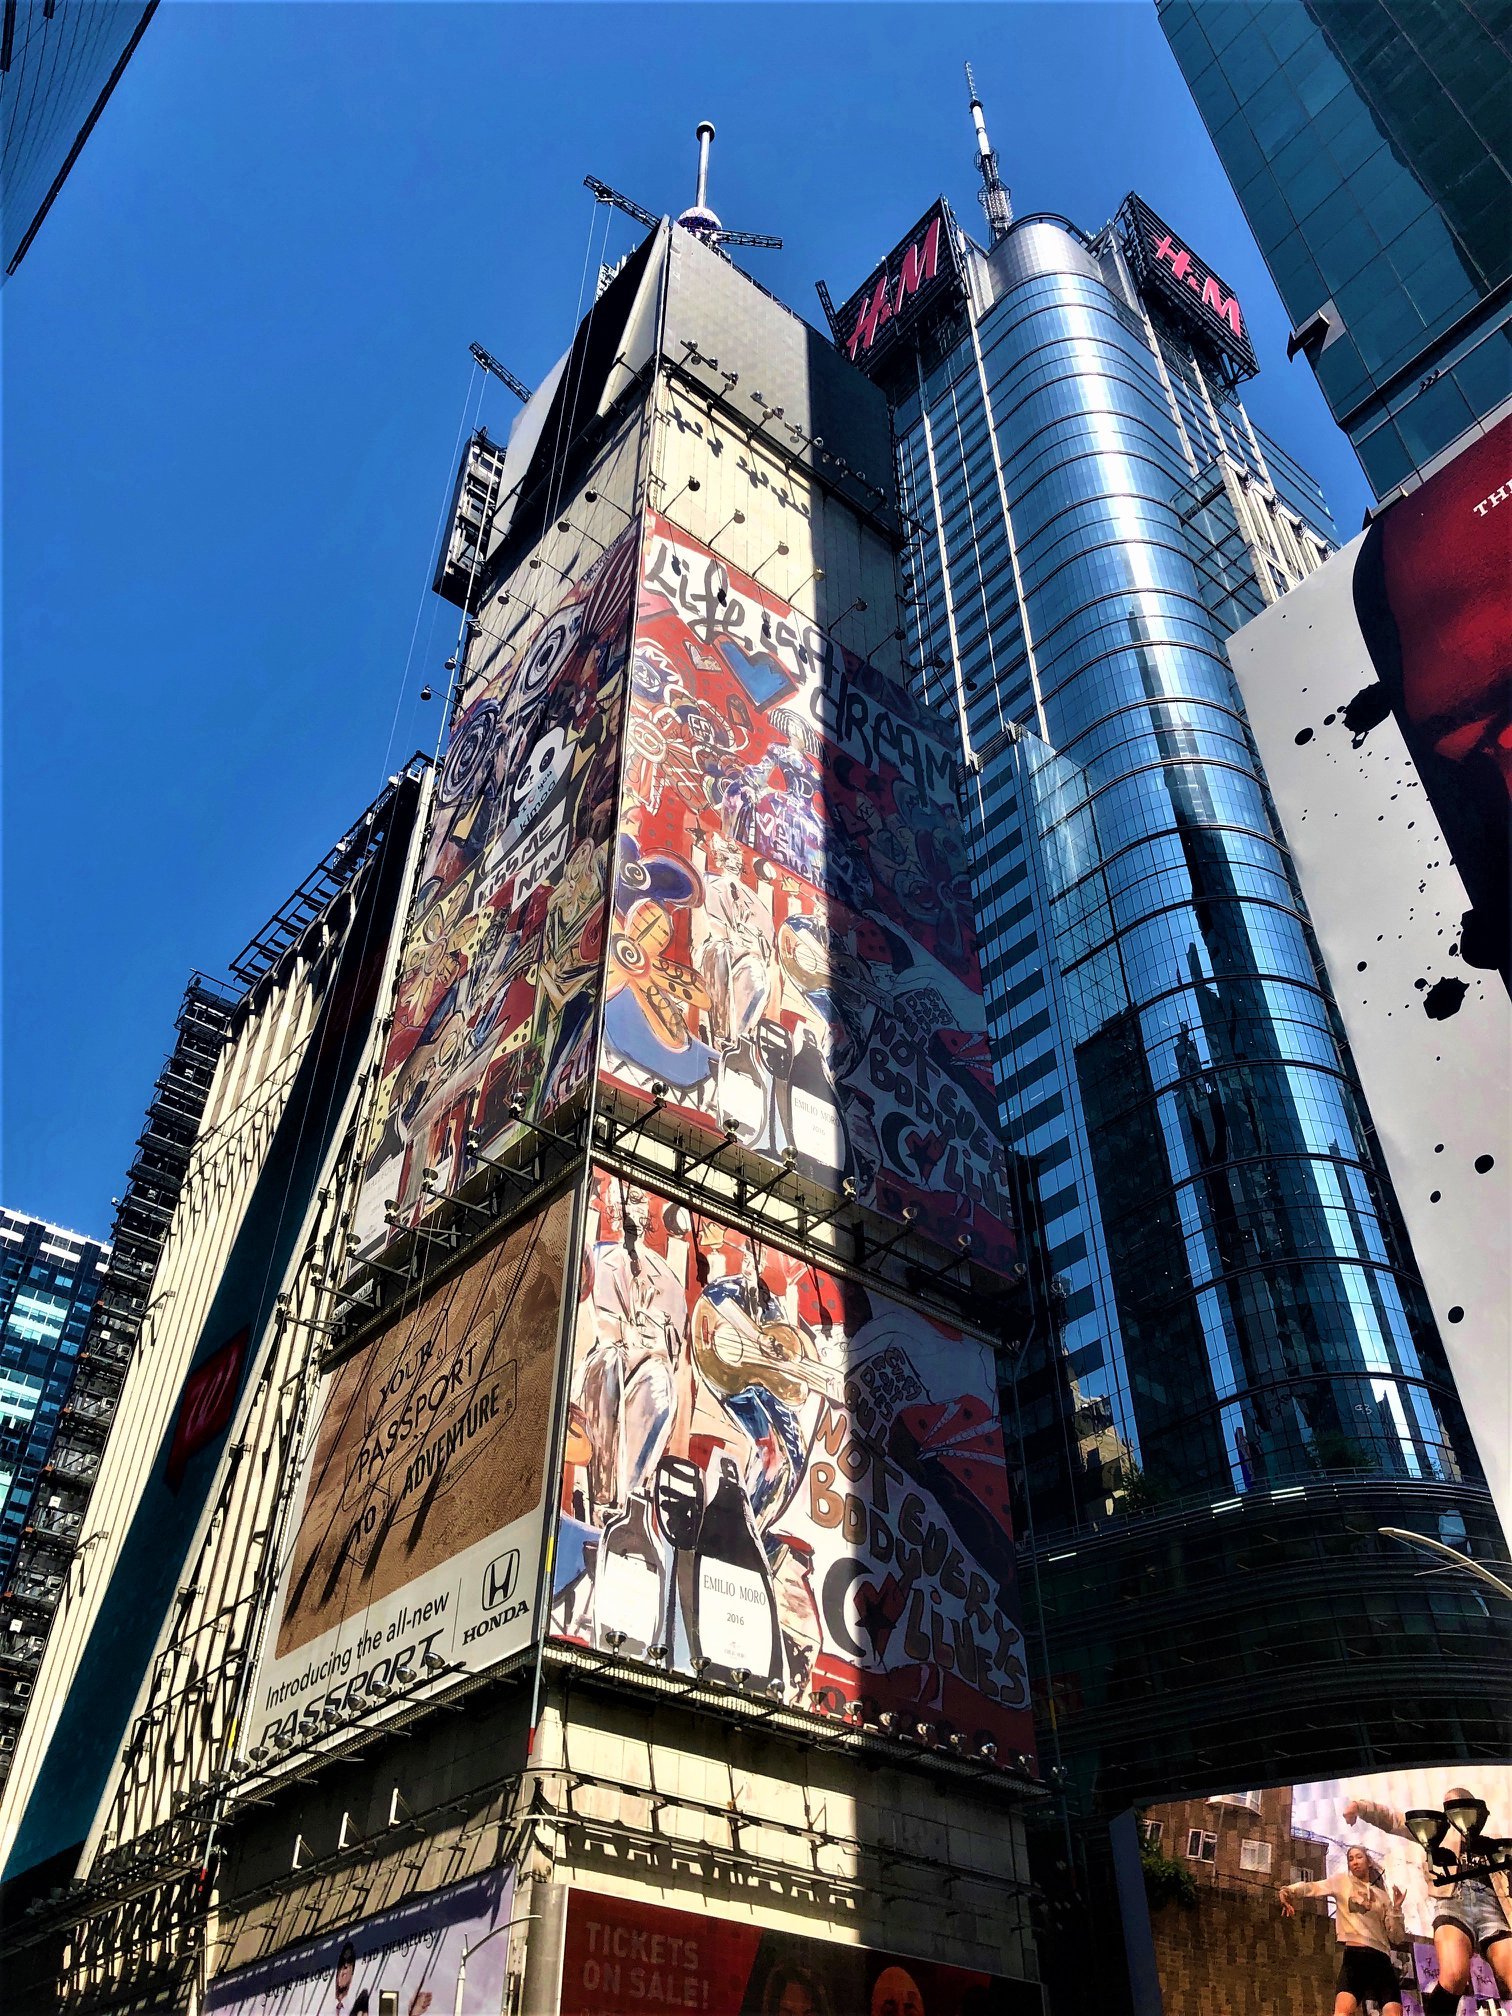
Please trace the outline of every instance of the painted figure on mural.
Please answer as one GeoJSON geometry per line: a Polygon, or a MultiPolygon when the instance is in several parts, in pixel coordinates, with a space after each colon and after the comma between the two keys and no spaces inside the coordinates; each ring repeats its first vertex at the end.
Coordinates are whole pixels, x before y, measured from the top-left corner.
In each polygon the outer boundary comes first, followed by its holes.
{"type": "Polygon", "coordinates": [[[833,1383],[818,1363],[812,1342],[792,1319],[777,1291],[762,1278],[754,1242],[741,1240],[730,1271],[708,1283],[692,1311],[690,1338],[693,1362],[700,1379],[749,1448],[744,1467],[745,1490],[758,1528],[764,1530],[779,1520],[801,1480],[808,1452],[802,1412],[812,1393],[833,1383]]]}
{"type": "Polygon", "coordinates": [[[668,1445],[677,1411],[677,1374],[683,1360],[687,1297],[671,1265],[647,1238],[652,1213],[644,1189],[601,1178],[601,1198],[612,1237],[593,1244],[587,1257],[587,1297],[593,1313],[594,1339],[583,1363],[578,1399],[581,1427],[588,1443],[589,1514],[599,1522],[626,1506],[631,1492],[653,1473],[668,1445]]]}

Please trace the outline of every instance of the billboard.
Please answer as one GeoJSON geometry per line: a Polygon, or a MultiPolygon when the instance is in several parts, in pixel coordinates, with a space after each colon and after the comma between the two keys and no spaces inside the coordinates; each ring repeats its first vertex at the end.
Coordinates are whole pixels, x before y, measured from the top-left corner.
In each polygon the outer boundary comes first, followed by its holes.
{"type": "Polygon", "coordinates": [[[1235,2016],[1262,2016],[1327,2009],[1335,1992],[1387,2013],[1395,2001],[1405,2016],[1506,2016],[1512,2011],[1512,1922],[1506,1871],[1486,1868],[1487,1857],[1447,1823],[1436,1866],[1408,1830],[1409,1814],[1437,1812],[1464,1792],[1484,1802],[1481,1845],[1512,1835],[1512,1766],[1461,1765],[1373,1774],[1150,1806],[1138,1813],[1144,1895],[1132,1905],[1146,1919],[1165,2016],[1198,2016],[1220,2006],[1235,2016]]]}
{"type": "Polygon", "coordinates": [[[509,1941],[507,1934],[515,1891],[514,1872],[504,1868],[421,1896],[219,1976],[210,1983],[204,2005],[210,2016],[393,2016],[498,2016],[504,2000],[509,1941]]]}
{"type": "Polygon", "coordinates": [[[1033,1750],[1005,1462],[990,1348],[905,1307],[599,1169],[595,1173],[579,1293],[551,1617],[554,1634],[841,1717],[853,1700],[912,1734],[920,1723],[1013,1753],[1033,1750]]]}
{"type": "Polygon", "coordinates": [[[1252,377],[1259,370],[1238,298],[1164,221],[1136,194],[1130,193],[1119,213],[1121,244],[1142,292],[1159,300],[1196,335],[1203,336],[1223,353],[1238,378],[1252,377]]]}
{"type": "Polygon", "coordinates": [[[285,1562],[247,1719],[248,1743],[289,1742],[318,1728],[327,1705],[350,1714],[383,1688],[402,1687],[420,1677],[428,1658],[482,1667],[520,1650],[532,1641],[546,1464],[571,1200],[564,1196],[509,1232],[325,1377],[302,1481],[299,1516],[285,1562]]]}
{"type": "Polygon", "coordinates": [[[942,197],[846,302],[831,317],[838,344],[851,361],[868,370],[888,352],[927,307],[959,293],[962,287],[952,218],[942,197]]]}
{"type": "Polygon", "coordinates": [[[728,1120],[745,1148],[830,1193],[840,1191],[950,1248],[1006,1272],[1016,1251],[974,935],[966,847],[955,793],[956,759],[940,728],[914,700],[777,596],[653,513],[643,552],[626,740],[622,817],[605,986],[603,1075],[645,1098],[659,1085],[670,1113],[716,1137],[728,1120]]]}
{"type": "MultiPolygon", "coordinates": [[[[1230,639],[1228,649],[1375,1127],[1439,1331],[1419,1342],[1426,1376],[1443,1389],[1446,1360],[1505,1530],[1512,1529],[1512,1455],[1505,1430],[1512,1313],[1506,1290],[1512,1179],[1505,1120],[1512,1097],[1512,1001],[1496,972],[1471,964],[1464,922],[1473,894],[1455,854],[1454,813],[1487,818],[1497,795],[1505,876],[1506,790],[1488,750],[1496,702],[1490,687],[1475,692],[1466,667],[1492,664],[1478,602],[1447,596],[1435,621],[1450,675],[1473,694],[1462,724],[1465,762],[1414,763],[1415,729],[1404,735],[1362,618],[1373,526],[1230,639]],[[1448,793],[1442,826],[1437,800],[1448,793]]],[[[1442,556],[1418,555],[1426,574],[1449,584],[1456,553],[1468,562],[1475,543],[1445,538],[1442,556]]],[[[1489,507],[1484,518],[1467,513],[1477,537],[1505,506],[1489,507]]],[[[1446,1399],[1439,1399],[1452,1438],[1464,1445],[1446,1399]]],[[[1491,594],[1490,573],[1479,564],[1470,573],[1491,594]]],[[[1377,523],[1388,524],[1402,505],[1393,503],[1377,523]]]]}
{"type": "Polygon", "coordinates": [[[531,618],[518,643],[504,646],[453,726],[404,947],[393,1022],[381,1070],[375,1120],[355,1219],[354,1256],[373,1256],[392,1236],[390,1217],[414,1223],[428,1206],[423,1188],[452,1190],[469,1172],[465,1135],[474,1130],[484,1151],[518,1129],[509,1109],[519,1099],[528,1118],[543,1122],[585,1083],[592,1067],[592,1029],[602,951],[606,876],[614,818],[615,740],[635,578],[638,531],[631,525],[545,613],[531,618]]]}
{"type": "Polygon", "coordinates": [[[1038,1987],[967,1969],[678,1910],[574,1888],[568,1898],[560,2003],[561,2016],[682,2016],[694,2009],[702,2016],[1014,2016],[1043,2008],[1038,1987]]]}
{"type": "Polygon", "coordinates": [[[1355,610],[1380,682],[1379,696],[1362,694],[1353,702],[1358,732],[1369,733],[1369,712],[1393,714],[1472,903],[1462,931],[1462,954],[1473,965],[1496,969],[1512,991],[1512,480],[1512,419],[1507,417],[1414,491],[1375,514],[1356,557],[1353,581],[1355,610]]]}

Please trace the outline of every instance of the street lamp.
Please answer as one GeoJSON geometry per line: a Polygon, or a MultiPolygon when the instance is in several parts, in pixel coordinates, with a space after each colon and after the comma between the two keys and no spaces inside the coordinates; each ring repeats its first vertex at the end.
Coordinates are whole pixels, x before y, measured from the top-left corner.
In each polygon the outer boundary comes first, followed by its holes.
{"type": "Polygon", "coordinates": [[[493,1938],[522,1924],[535,1921],[539,1914],[524,1914],[494,1928],[477,1941],[465,1943],[458,1971],[454,2003],[454,2016],[462,2016],[467,1963],[472,1953],[493,1938]]]}
{"type": "Polygon", "coordinates": [[[1446,1559],[1449,1563],[1488,1585],[1503,1597],[1512,1600],[1512,1586],[1495,1575],[1484,1565],[1459,1552],[1440,1541],[1412,1531],[1384,1526],[1377,1529],[1381,1535],[1436,1554],[1446,1559]]]}

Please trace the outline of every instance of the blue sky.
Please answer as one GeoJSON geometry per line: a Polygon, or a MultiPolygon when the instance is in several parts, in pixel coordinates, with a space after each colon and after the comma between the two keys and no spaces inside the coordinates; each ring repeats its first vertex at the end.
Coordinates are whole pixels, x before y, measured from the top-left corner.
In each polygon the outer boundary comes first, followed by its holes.
{"type": "MultiPolygon", "coordinates": [[[[433,535],[475,376],[466,347],[479,340],[532,383],[567,343],[607,218],[580,185],[590,171],[658,211],[691,201],[695,121],[718,122],[710,195],[728,224],[782,234],[785,251],[750,254],[750,271],[812,319],[821,276],[840,299],[943,188],[966,220],[978,218],[961,62],[970,56],[1018,210],[1055,209],[1095,228],[1135,186],[1241,294],[1264,369],[1248,400],[1256,419],[1320,475],[1346,537],[1358,528],[1368,493],[1304,366],[1285,364],[1286,320],[1146,0],[1115,4],[548,5],[166,0],[37,240],[4,294],[4,1072],[0,1200],[103,1235],[190,969],[218,972],[440,720],[417,696],[449,652],[455,613],[424,592],[433,535]]],[[[502,434],[515,406],[491,385],[480,417],[502,434]]],[[[607,256],[628,249],[635,227],[614,218],[607,256]]]]}

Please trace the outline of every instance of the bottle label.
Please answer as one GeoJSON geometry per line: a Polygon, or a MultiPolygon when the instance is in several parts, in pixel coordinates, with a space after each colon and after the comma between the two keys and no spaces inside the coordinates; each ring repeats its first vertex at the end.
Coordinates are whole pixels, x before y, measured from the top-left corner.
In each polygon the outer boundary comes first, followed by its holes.
{"type": "Polygon", "coordinates": [[[821,1168],[838,1171],[844,1166],[846,1155],[844,1131],[838,1110],[833,1102],[795,1085],[791,1093],[791,1107],[795,1150],[821,1168]]]}
{"type": "Polygon", "coordinates": [[[698,1627],[702,1653],[714,1663],[727,1668],[744,1668],[765,1676],[772,1654],[772,1625],[767,1587],[759,1572],[724,1560],[708,1559],[700,1564],[698,1627]]]}
{"type": "Polygon", "coordinates": [[[623,1630],[627,1638],[647,1647],[657,1640],[662,1604],[661,1577],[649,1563],[634,1555],[612,1552],[604,1557],[595,1584],[594,1622],[598,1631],[623,1630]]]}

